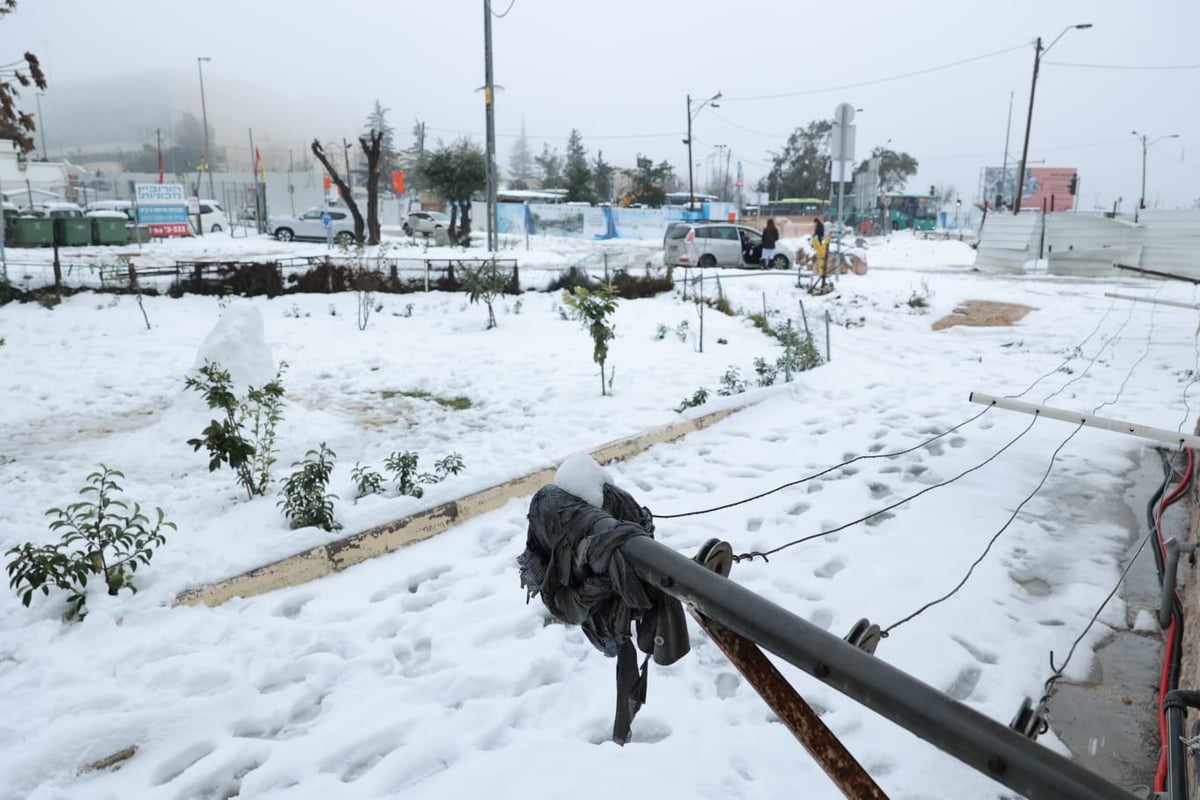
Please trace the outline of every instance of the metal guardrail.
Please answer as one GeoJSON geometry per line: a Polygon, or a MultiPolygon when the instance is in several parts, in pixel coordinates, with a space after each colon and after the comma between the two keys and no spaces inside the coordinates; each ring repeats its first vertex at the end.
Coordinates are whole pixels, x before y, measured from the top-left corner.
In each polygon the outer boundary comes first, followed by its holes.
{"type": "Polygon", "coordinates": [[[646,536],[632,537],[620,549],[639,578],[691,606],[699,614],[768,649],[781,658],[925,740],[969,766],[1031,800],[1132,800],[1137,795],[1108,781],[1017,732],[989,718],[842,639],[797,616],[646,536]]]}

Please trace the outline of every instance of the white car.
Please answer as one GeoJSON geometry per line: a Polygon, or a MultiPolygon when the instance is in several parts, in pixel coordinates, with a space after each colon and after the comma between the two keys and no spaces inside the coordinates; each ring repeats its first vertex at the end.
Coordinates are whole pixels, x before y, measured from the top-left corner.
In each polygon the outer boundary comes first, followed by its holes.
{"type": "Polygon", "coordinates": [[[342,207],[311,208],[298,216],[285,215],[269,218],[268,233],[279,241],[305,240],[325,240],[327,235],[326,229],[322,222],[322,216],[328,213],[333,239],[341,244],[349,244],[355,240],[354,220],[350,212],[342,207]]]}
{"type": "Polygon", "coordinates": [[[404,233],[411,236],[416,234],[431,235],[438,229],[448,229],[450,224],[450,218],[444,213],[433,211],[419,211],[410,213],[402,226],[404,233]]]}
{"type": "Polygon", "coordinates": [[[758,230],[750,226],[724,222],[678,222],[669,224],[664,235],[664,264],[705,268],[720,267],[790,269],[792,265],[788,250],[777,248],[769,265],[761,265],[762,235],[758,230]]]}
{"type": "MultiPolygon", "coordinates": [[[[201,198],[200,203],[200,215],[201,229],[205,234],[221,232],[229,227],[228,219],[220,203],[214,200],[201,198]]],[[[192,228],[195,229],[195,216],[191,215],[192,228]]]]}

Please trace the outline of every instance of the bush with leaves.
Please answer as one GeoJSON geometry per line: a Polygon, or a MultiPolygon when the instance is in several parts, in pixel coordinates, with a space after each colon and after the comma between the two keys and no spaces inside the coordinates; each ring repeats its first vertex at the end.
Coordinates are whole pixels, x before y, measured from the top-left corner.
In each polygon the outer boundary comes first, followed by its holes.
{"type": "Polygon", "coordinates": [[[86,588],[90,575],[103,576],[109,595],[116,595],[125,587],[136,593],[132,578],[139,565],[149,565],[155,549],[165,543],[164,528],[175,529],[175,524],[165,520],[163,509],[157,508],[153,524],[136,502],[132,506],[115,496],[123,490],[116,480],[125,476],[120,472],[101,464],[100,471],[87,475],[87,485],[79,492],[85,499],[61,509],[52,507],[45,514],[56,518],[48,525],[52,531],[63,531],[60,543],[39,546],[26,543],[5,552],[13,558],[7,565],[11,588],[19,594],[24,605],[29,606],[35,590],[47,595],[52,587],[69,592],[67,618],[77,618],[85,615],[86,588]]]}
{"type": "Polygon", "coordinates": [[[461,266],[463,274],[463,286],[468,294],[470,303],[475,304],[481,300],[486,304],[488,311],[488,319],[487,330],[497,326],[494,310],[494,301],[503,294],[510,281],[510,276],[498,266],[494,258],[474,267],[464,263],[461,266]]]}
{"type": "Polygon", "coordinates": [[[355,501],[370,494],[379,494],[383,492],[382,475],[369,466],[357,462],[350,473],[356,489],[355,501]]]}
{"type": "Polygon", "coordinates": [[[746,383],[740,376],[739,372],[736,367],[730,366],[720,379],[721,387],[716,393],[721,396],[731,396],[746,392],[748,387],[746,383]]]}
{"type": "Polygon", "coordinates": [[[681,413],[688,408],[697,407],[707,402],[709,394],[707,389],[701,387],[695,392],[691,398],[686,398],[681,402],[680,406],[676,409],[677,413],[681,413]]]}
{"type": "Polygon", "coordinates": [[[617,308],[616,291],[611,283],[607,283],[596,289],[590,290],[582,286],[576,286],[572,291],[564,291],[563,298],[564,302],[572,311],[574,317],[582,322],[592,338],[594,346],[593,355],[594,362],[599,365],[601,374],[602,396],[607,394],[606,388],[605,365],[608,353],[608,344],[615,336],[615,325],[611,319],[617,308]]]}
{"type": "Polygon", "coordinates": [[[433,484],[443,481],[448,475],[460,473],[465,468],[462,456],[457,453],[453,453],[435,462],[433,473],[418,472],[419,454],[409,451],[391,453],[385,461],[385,467],[392,475],[397,492],[402,495],[407,495],[419,498],[425,494],[421,484],[433,484]]]}
{"type": "Polygon", "coordinates": [[[281,377],[288,364],[282,362],[273,380],[259,388],[249,387],[245,398],[239,399],[234,392],[230,373],[217,363],[206,360],[197,377],[186,377],[185,386],[201,393],[209,407],[224,412],[224,419],[213,420],[202,432],[202,436],[186,441],[196,451],[205,446],[210,456],[209,471],[216,471],[224,462],[237,473],[239,483],[247,492],[248,498],[265,493],[271,479],[270,471],[276,460],[275,429],[282,416],[283,386],[281,377]]]}
{"type": "Polygon", "coordinates": [[[288,477],[283,486],[283,498],[277,503],[291,523],[292,529],[312,526],[319,527],[330,532],[341,529],[342,525],[334,519],[333,502],[338,496],[328,492],[327,488],[336,454],[323,441],[317,450],[309,450],[302,462],[294,462],[292,467],[300,467],[288,477]]]}

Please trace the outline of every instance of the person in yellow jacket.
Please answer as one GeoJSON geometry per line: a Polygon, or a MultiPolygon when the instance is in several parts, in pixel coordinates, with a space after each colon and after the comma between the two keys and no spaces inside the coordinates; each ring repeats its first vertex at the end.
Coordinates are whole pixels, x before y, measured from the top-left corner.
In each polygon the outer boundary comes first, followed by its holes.
{"type": "Polygon", "coordinates": [[[815,271],[819,276],[824,276],[826,272],[828,244],[828,240],[819,238],[817,234],[814,234],[811,239],[815,255],[815,271]]]}

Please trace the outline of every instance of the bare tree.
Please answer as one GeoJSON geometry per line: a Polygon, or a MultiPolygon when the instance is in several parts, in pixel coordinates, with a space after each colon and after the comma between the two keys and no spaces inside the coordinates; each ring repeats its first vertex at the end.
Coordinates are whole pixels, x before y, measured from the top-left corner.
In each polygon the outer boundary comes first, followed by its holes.
{"type": "Polygon", "coordinates": [[[359,137],[359,142],[367,159],[367,219],[368,245],[379,245],[381,236],[379,216],[378,212],[379,204],[379,186],[382,157],[382,142],[384,138],[384,132],[372,129],[368,132],[369,142],[367,137],[359,137]]]}
{"type": "MultiPolygon", "coordinates": [[[[39,89],[46,90],[47,84],[38,60],[34,54],[26,52],[22,59],[8,63],[0,56],[0,75],[0,137],[13,140],[20,152],[27,153],[34,149],[34,141],[31,135],[37,128],[33,116],[18,109],[15,104],[20,94],[13,83],[25,87],[34,86],[39,89]],[[25,70],[20,67],[23,59],[25,70]]],[[[0,18],[16,10],[16,0],[0,0],[0,18]]]]}
{"type": "Polygon", "coordinates": [[[357,242],[362,243],[364,238],[364,219],[353,197],[349,186],[333,165],[327,155],[324,148],[318,139],[314,139],[311,145],[312,152],[330,176],[331,180],[338,188],[341,196],[354,220],[355,228],[355,238],[357,242]]]}

